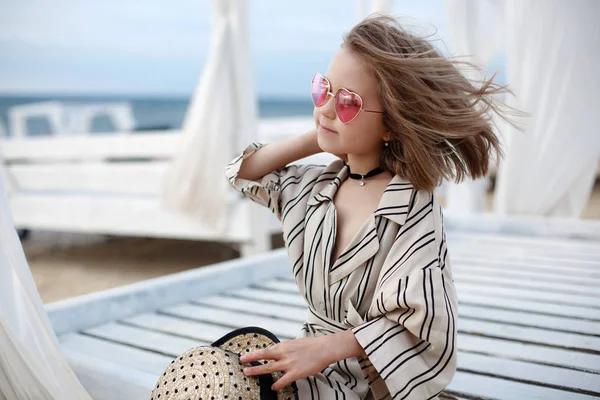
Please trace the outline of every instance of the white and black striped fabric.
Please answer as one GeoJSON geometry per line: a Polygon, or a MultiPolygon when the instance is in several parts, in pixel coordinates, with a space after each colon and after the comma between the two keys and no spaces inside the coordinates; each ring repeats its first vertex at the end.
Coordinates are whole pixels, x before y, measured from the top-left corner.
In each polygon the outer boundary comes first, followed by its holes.
{"type": "Polygon", "coordinates": [[[364,359],[351,358],[332,364],[317,375],[297,381],[300,399],[378,399],[411,400],[438,399],[456,371],[457,299],[446,244],[441,207],[433,193],[415,190],[409,182],[396,174],[388,185],[375,212],[368,218],[334,264],[330,266],[336,235],[336,211],[333,201],[336,191],[350,173],[341,159],[326,165],[297,164],[273,171],[257,181],[249,181],[236,177],[243,161],[264,145],[260,143],[252,143],[226,167],[226,175],[231,185],[252,200],[272,210],[282,224],[283,235],[297,285],[308,306],[307,319],[297,337],[315,337],[351,329],[368,356],[364,359]]]}

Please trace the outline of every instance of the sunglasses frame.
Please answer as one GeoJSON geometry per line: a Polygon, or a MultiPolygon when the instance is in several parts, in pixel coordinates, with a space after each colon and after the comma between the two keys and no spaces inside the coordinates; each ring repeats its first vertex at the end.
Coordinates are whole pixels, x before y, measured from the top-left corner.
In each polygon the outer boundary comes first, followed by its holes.
{"type": "Polygon", "coordinates": [[[336,97],[340,90],[344,90],[347,92],[356,96],[360,99],[360,109],[353,118],[346,122],[342,121],[337,112],[336,107],[334,103],[334,111],[338,119],[345,125],[351,123],[360,113],[362,111],[373,113],[378,113],[383,114],[383,111],[370,110],[363,108],[363,100],[361,96],[357,93],[346,88],[342,87],[338,88],[335,93],[331,92],[331,84],[329,80],[324,76],[316,72],[311,81],[311,99],[315,107],[320,107],[326,104],[330,95],[332,96],[335,102],[336,97]],[[312,91],[314,80],[318,77],[324,80],[327,84],[327,90],[325,100],[319,105],[316,104],[312,95],[312,91]]]}

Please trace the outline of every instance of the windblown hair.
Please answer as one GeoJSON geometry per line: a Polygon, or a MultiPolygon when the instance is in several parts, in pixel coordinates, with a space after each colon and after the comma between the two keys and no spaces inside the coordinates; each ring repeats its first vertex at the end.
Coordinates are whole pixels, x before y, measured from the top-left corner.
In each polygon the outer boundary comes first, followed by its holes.
{"type": "Polygon", "coordinates": [[[378,90],[383,106],[383,121],[385,128],[392,136],[388,146],[383,148],[381,166],[409,180],[416,189],[431,191],[445,179],[461,182],[467,175],[473,178],[484,177],[488,172],[492,157],[503,157],[499,139],[493,129],[492,111],[510,122],[499,106],[500,102],[491,96],[507,92],[513,94],[507,87],[493,83],[496,73],[488,80],[484,80],[477,86],[460,72],[459,65],[481,69],[471,62],[452,60],[443,56],[426,38],[409,32],[394,18],[387,16],[376,16],[365,19],[354,27],[344,38],[342,46],[360,57],[378,82],[378,90]]]}

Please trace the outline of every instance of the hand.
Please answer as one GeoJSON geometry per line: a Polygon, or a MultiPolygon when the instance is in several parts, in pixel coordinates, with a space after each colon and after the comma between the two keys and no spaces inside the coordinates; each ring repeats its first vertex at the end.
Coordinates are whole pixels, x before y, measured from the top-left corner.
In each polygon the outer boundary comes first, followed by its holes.
{"type": "Polygon", "coordinates": [[[247,353],[241,356],[239,360],[244,363],[261,360],[276,360],[264,365],[244,368],[244,375],[249,376],[267,374],[279,371],[285,372],[283,376],[273,384],[272,390],[276,391],[296,381],[316,374],[320,372],[332,363],[332,359],[331,346],[327,346],[327,341],[325,336],[321,337],[311,337],[294,339],[278,343],[267,349],[259,350],[247,353]]]}

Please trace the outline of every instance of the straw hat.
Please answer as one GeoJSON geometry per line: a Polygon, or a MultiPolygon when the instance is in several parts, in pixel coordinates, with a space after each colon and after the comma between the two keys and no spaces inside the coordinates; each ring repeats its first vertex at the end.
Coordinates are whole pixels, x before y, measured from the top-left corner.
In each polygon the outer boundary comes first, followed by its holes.
{"type": "Polygon", "coordinates": [[[210,345],[199,346],[188,350],[171,362],[159,379],[152,392],[151,400],[220,400],[224,399],[239,400],[298,400],[297,385],[293,383],[275,392],[270,388],[284,373],[278,372],[262,375],[246,376],[243,372],[244,367],[261,365],[273,362],[273,360],[255,361],[248,363],[241,363],[239,359],[241,354],[256,350],[269,348],[280,341],[274,334],[263,328],[251,326],[237,329],[225,335],[210,345]]]}

